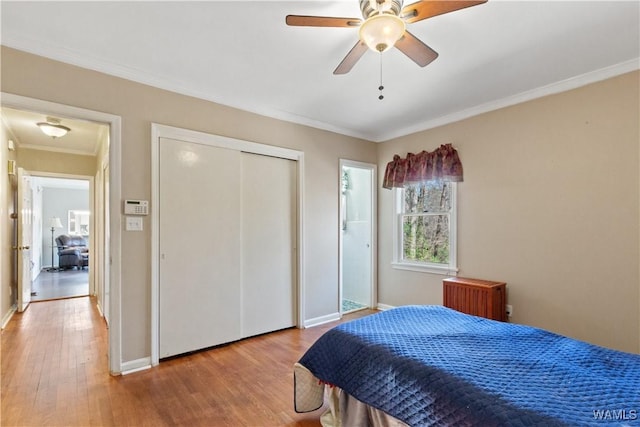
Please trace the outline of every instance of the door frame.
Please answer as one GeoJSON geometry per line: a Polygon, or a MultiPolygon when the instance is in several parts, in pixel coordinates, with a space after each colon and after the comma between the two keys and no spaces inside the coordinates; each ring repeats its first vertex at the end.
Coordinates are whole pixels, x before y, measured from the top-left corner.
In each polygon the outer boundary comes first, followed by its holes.
{"type": "Polygon", "coordinates": [[[297,254],[296,303],[297,319],[296,326],[300,328],[304,327],[305,312],[304,307],[304,202],[304,153],[300,151],[227,137],[176,127],[152,123],[151,128],[152,194],[151,207],[151,254],[151,365],[156,367],[159,363],[159,323],[160,257],[159,200],[160,194],[159,183],[160,179],[159,148],[161,138],[165,138],[229,149],[250,153],[282,158],[297,161],[297,245],[297,254]]]}
{"type": "Polygon", "coordinates": [[[363,162],[345,159],[339,159],[339,166],[338,184],[339,194],[339,209],[338,213],[339,219],[338,223],[339,225],[339,245],[338,260],[339,278],[338,307],[341,318],[343,314],[342,306],[343,292],[343,246],[342,217],[344,210],[342,192],[342,172],[344,167],[356,168],[369,170],[371,173],[371,236],[371,275],[369,308],[375,308],[377,305],[377,190],[377,165],[363,162]]]}
{"type": "Polygon", "coordinates": [[[101,112],[73,106],[22,96],[0,91],[1,105],[7,107],[21,110],[32,111],[64,118],[77,119],[103,123],[109,126],[109,137],[110,193],[109,200],[103,200],[109,205],[110,219],[109,225],[110,233],[110,266],[104,266],[101,270],[104,275],[105,268],[110,270],[109,278],[111,291],[109,308],[110,312],[110,322],[108,330],[108,357],[109,371],[113,376],[122,373],[121,328],[121,218],[120,214],[121,182],[121,117],[116,115],[101,112]]]}
{"type": "MultiPolygon", "coordinates": [[[[89,185],[89,205],[92,218],[90,222],[89,241],[89,253],[97,253],[97,248],[95,214],[95,205],[96,197],[94,185],[95,177],[88,175],[78,175],[62,173],[53,173],[36,170],[28,170],[30,175],[35,178],[43,177],[61,179],[70,179],[88,181],[89,185]]],[[[97,278],[95,274],[97,270],[90,264],[88,268],[89,272],[89,295],[95,295],[97,278]]],[[[43,217],[42,232],[46,229],[43,217]]]]}

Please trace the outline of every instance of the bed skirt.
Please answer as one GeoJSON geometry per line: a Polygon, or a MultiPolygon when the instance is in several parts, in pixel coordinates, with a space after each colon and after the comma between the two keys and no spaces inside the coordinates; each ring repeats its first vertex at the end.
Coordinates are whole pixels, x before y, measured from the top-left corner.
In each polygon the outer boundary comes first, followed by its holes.
{"type": "Polygon", "coordinates": [[[294,399],[295,412],[308,412],[316,410],[322,407],[326,399],[328,407],[322,415],[320,420],[323,427],[408,427],[408,425],[402,422],[380,410],[363,403],[339,388],[334,386],[327,386],[315,377],[309,370],[298,362],[294,366],[294,384],[295,388],[294,399]]]}

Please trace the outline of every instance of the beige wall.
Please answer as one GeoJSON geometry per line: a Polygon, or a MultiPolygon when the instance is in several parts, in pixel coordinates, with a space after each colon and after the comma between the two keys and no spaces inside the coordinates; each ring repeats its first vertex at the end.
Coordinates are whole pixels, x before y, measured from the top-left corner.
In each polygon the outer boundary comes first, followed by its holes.
{"type": "MultiPolygon", "coordinates": [[[[2,47],[2,91],[122,116],[122,199],[151,199],[150,127],[153,122],[303,151],[305,155],[305,253],[307,262],[305,266],[305,302],[306,318],[310,319],[338,312],[338,227],[339,157],[374,163],[376,159],[376,144],[369,142],[264,117],[205,101],[173,93],[2,47]]],[[[150,237],[149,226],[141,233],[122,233],[122,348],[123,362],[150,356],[150,237]]]]}
{"type": "Polygon", "coordinates": [[[22,148],[19,147],[17,151],[17,161],[18,165],[26,170],[33,172],[42,172],[90,176],[94,176],[96,172],[96,156],[80,155],[22,148]]]}
{"type": "MultiPolygon", "coordinates": [[[[150,124],[154,122],[305,151],[306,319],[312,319],[338,311],[338,158],[379,163],[381,176],[392,154],[431,149],[449,141],[458,149],[465,169],[465,182],[459,185],[459,275],[507,281],[515,321],[535,325],[602,345],[636,352],[640,350],[639,179],[638,72],[557,95],[533,101],[377,145],[369,142],[264,117],[98,73],[2,47],[2,91],[122,116],[122,199],[151,199],[150,124]]],[[[122,353],[124,362],[150,356],[150,227],[144,232],[122,234],[122,353]]],[[[391,305],[415,303],[441,304],[441,276],[391,269],[391,192],[379,190],[379,302],[391,305]]],[[[2,309],[5,313],[6,289],[3,270],[2,309]]]]}
{"type": "MultiPolygon", "coordinates": [[[[451,143],[457,148],[464,167],[464,182],[459,185],[458,249],[459,275],[508,282],[508,303],[513,305],[513,322],[530,324],[601,345],[632,352],[640,352],[639,203],[639,87],[640,73],[635,72],[564,93],[546,97],[384,143],[379,146],[380,176],[393,155],[434,149],[443,143],[451,143]]],[[[442,276],[397,270],[390,268],[392,256],[392,193],[388,190],[379,190],[379,302],[395,306],[412,303],[442,304],[442,276]]]]}
{"type": "Polygon", "coordinates": [[[15,254],[12,249],[13,243],[13,228],[15,220],[11,219],[10,215],[15,212],[14,201],[14,189],[8,176],[8,160],[15,160],[15,151],[8,151],[8,140],[10,139],[2,121],[0,121],[0,178],[0,221],[0,322],[4,323],[14,308],[16,303],[16,285],[13,279],[14,274],[13,270],[14,258],[15,254]]]}

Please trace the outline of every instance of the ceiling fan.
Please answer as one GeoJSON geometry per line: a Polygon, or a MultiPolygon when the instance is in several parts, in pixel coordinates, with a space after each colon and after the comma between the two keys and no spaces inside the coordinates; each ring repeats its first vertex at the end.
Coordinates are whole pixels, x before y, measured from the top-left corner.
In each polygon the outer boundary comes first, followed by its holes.
{"type": "Polygon", "coordinates": [[[359,0],[361,10],[364,20],[357,18],[346,18],[319,16],[287,15],[286,24],[290,26],[335,27],[359,28],[359,39],[332,74],[347,74],[368,49],[381,53],[395,46],[416,63],[423,68],[437,58],[438,53],[417,38],[406,29],[406,24],[411,24],[428,18],[484,3],[488,0],[446,0],[442,1],[432,0],[422,0],[403,7],[403,0],[359,0]]]}

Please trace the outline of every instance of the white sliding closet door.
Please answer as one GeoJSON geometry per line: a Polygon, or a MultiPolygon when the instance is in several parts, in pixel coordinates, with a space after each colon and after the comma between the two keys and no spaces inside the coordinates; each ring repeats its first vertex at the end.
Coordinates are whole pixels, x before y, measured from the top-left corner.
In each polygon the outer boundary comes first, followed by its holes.
{"type": "Polygon", "coordinates": [[[296,321],[296,297],[295,299],[297,222],[296,200],[297,166],[295,161],[284,159],[246,153],[242,153],[242,244],[241,248],[242,270],[242,336],[246,337],[294,326],[296,321]]]}
{"type": "Polygon", "coordinates": [[[160,167],[159,186],[159,252],[159,358],[167,357],[240,339],[240,295],[241,271],[240,267],[241,199],[239,170],[241,151],[161,138],[159,146],[160,167]]]}
{"type": "Polygon", "coordinates": [[[161,359],[296,325],[297,253],[298,166],[296,161],[244,152],[238,149],[160,138],[159,146],[158,205],[158,299],[158,354],[161,359]]]}

